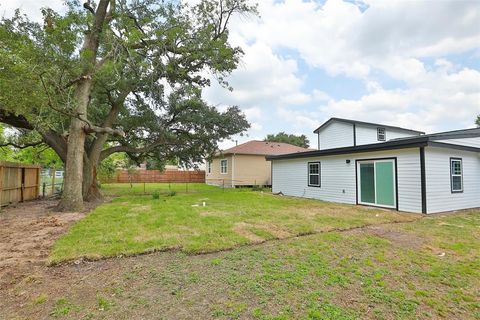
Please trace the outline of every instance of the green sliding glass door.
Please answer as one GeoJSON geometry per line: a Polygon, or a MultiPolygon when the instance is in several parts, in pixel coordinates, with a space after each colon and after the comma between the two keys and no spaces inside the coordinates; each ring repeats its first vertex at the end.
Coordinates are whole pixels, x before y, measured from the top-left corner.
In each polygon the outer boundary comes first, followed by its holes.
{"type": "Polygon", "coordinates": [[[395,160],[391,159],[387,160],[382,160],[360,161],[358,167],[358,180],[359,192],[359,203],[389,207],[396,207],[395,160]]]}
{"type": "Polygon", "coordinates": [[[360,163],[360,177],[361,203],[375,203],[375,168],[374,163],[360,163]]]}

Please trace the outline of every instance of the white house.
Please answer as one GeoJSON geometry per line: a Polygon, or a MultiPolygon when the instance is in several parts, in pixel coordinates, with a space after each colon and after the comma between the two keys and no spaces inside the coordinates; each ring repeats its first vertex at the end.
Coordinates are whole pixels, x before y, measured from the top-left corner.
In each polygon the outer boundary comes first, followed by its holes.
{"type": "Polygon", "coordinates": [[[274,193],[281,192],[286,195],[318,199],[327,201],[383,207],[403,211],[421,213],[433,213],[480,207],[480,129],[467,129],[426,135],[422,132],[408,129],[372,123],[336,118],[332,118],[314,131],[318,136],[318,150],[284,155],[266,156],[272,163],[272,188],[274,193]]]}

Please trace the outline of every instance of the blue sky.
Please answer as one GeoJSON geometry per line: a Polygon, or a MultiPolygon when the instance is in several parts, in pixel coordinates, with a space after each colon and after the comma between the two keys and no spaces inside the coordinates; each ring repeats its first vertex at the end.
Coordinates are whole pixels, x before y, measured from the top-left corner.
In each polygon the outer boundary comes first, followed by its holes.
{"type": "MultiPolygon", "coordinates": [[[[330,117],[335,116],[402,126],[429,132],[471,127],[476,116],[480,111],[480,1],[346,1],[338,0],[316,1],[287,0],[283,1],[266,0],[259,2],[260,18],[244,18],[233,21],[231,28],[232,42],[246,50],[242,65],[229,79],[235,91],[228,92],[215,85],[205,92],[205,98],[215,104],[236,104],[244,109],[252,125],[247,137],[239,137],[239,141],[263,138],[266,134],[281,131],[306,135],[315,142],[312,131],[330,117]]],[[[234,142],[228,141],[223,144],[228,147],[234,142]]]]}
{"type": "MultiPolygon", "coordinates": [[[[238,136],[220,144],[225,149],[235,144],[234,140],[241,142],[251,139],[263,139],[268,133],[283,132],[305,134],[314,142],[313,130],[329,118],[335,116],[400,126],[431,132],[472,127],[476,115],[480,113],[480,22],[480,1],[459,1],[343,0],[312,1],[304,0],[260,0],[259,5],[260,17],[237,17],[231,21],[230,31],[231,43],[242,47],[246,52],[238,69],[228,78],[235,91],[231,92],[214,83],[204,93],[204,99],[221,108],[230,105],[237,105],[244,111],[252,125],[246,136],[238,136]]],[[[0,13],[4,12],[8,15],[14,7],[21,6],[24,11],[36,19],[41,17],[39,8],[46,5],[61,9],[61,0],[42,1],[24,0],[1,0],[0,13]]]]}

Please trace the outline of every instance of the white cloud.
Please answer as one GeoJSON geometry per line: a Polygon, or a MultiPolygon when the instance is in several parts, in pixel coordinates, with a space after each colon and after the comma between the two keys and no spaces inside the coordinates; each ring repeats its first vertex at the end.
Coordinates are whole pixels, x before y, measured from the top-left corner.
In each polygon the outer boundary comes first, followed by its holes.
{"type": "Polygon", "coordinates": [[[240,44],[245,53],[242,59],[238,69],[234,71],[228,80],[234,91],[230,92],[213,81],[211,87],[205,90],[205,97],[210,101],[214,103],[231,104],[238,104],[242,106],[248,106],[260,104],[302,104],[309,101],[310,97],[301,92],[302,80],[296,75],[297,69],[297,64],[295,60],[291,59],[284,59],[273,53],[271,48],[260,42],[256,42],[250,45],[241,42],[243,40],[236,38],[235,45],[240,44]]]}
{"type": "Polygon", "coordinates": [[[260,120],[263,118],[263,114],[261,109],[257,107],[253,107],[243,110],[248,120],[254,121],[255,120],[260,120]]]}
{"type": "Polygon", "coordinates": [[[263,126],[261,124],[254,122],[252,122],[251,125],[251,130],[255,131],[259,131],[263,130],[263,126]]]}
{"type": "Polygon", "coordinates": [[[433,56],[437,57],[478,48],[480,41],[480,3],[476,1],[437,1],[434,6],[431,1],[364,1],[369,7],[363,12],[353,3],[340,0],[327,0],[323,6],[315,1],[289,0],[282,2],[271,0],[260,1],[261,20],[236,23],[233,29],[246,39],[263,42],[274,48],[287,47],[298,51],[307,64],[321,68],[333,75],[342,74],[364,79],[374,68],[383,68],[389,65],[385,60],[429,57],[433,56]]]}
{"type": "MultiPolygon", "coordinates": [[[[480,113],[480,71],[464,65],[457,58],[454,64],[449,55],[469,52],[480,58],[480,1],[413,1],[358,0],[354,1],[328,0],[324,4],[311,0],[258,0],[261,19],[238,17],[231,20],[230,40],[233,45],[243,47],[245,54],[239,66],[228,79],[235,91],[231,92],[212,81],[212,87],[205,90],[204,95],[209,102],[222,108],[226,105],[240,105],[252,125],[249,137],[235,137],[240,141],[262,136],[268,131],[302,132],[307,134],[330,116],[337,116],[404,126],[429,131],[467,127],[472,126],[475,115],[480,113]],[[357,98],[344,98],[340,92],[333,93],[313,83],[306,83],[306,72],[313,74],[319,70],[331,75],[340,75],[361,80],[364,84],[364,93],[357,98]],[[385,75],[402,84],[395,87],[383,82],[378,74],[385,75]],[[304,91],[308,87],[312,92],[304,91]]],[[[46,4],[60,9],[62,1],[4,0],[0,7],[0,13],[13,12],[13,8],[20,6],[37,20],[41,15],[39,9],[46,4]]],[[[352,97],[348,94],[346,85],[345,96],[352,97]]]]}
{"type": "Polygon", "coordinates": [[[320,108],[323,114],[330,116],[337,116],[362,120],[383,122],[387,124],[396,125],[428,131],[438,131],[452,123],[456,123],[458,128],[473,126],[474,115],[480,114],[480,71],[465,68],[457,72],[447,73],[441,65],[438,70],[427,72],[419,72],[415,81],[415,85],[408,88],[387,90],[377,86],[376,89],[356,100],[343,99],[330,101],[320,108]]]}
{"type": "Polygon", "coordinates": [[[41,8],[48,7],[60,12],[65,11],[64,0],[51,0],[47,1],[29,0],[3,0],[0,4],[0,16],[9,17],[13,15],[15,10],[19,8],[22,13],[26,14],[33,20],[37,22],[41,22],[43,17],[41,13],[41,8]]]}
{"type": "Polygon", "coordinates": [[[272,53],[280,52],[285,48],[297,51],[307,65],[324,70],[331,75],[340,74],[364,80],[366,91],[359,99],[332,98],[323,88],[316,88],[309,94],[302,91],[300,86],[295,87],[296,93],[288,92],[289,97],[305,97],[297,100],[298,104],[322,105],[318,112],[305,108],[289,106],[282,107],[279,114],[284,122],[288,123],[295,129],[303,126],[306,132],[330,116],[339,116],[382,122],[431,131],[472,126],[473,119],[480,111],[480,84],[479,71],[454,64],[445,57],[449,55],[475,50],[480,53],[480,1],[437,1],[434,6],[430,1],[392,1],[374,0],[362,1],[369,7],[363,11],[354,3],[337,0],[327,0],[323,6],[315,1],[289,0],[282,1],[266,0],[260,2],[261,20],[235,21],[232,29],[240,38],[272,48],[272,53]],[[397,88],[384,90],[382,80],[374,79],[372,71],[378,71],[404,83],[397,88]],[[433,58],[433,65],[427,65],[421,61],[425,58],[433,58]]]}
{"type": "Polygon", "coordinates": [[[282,108],[278,110],[278,114],[285,122],[290,123],[293,127],[293,129],[300,129],[309,133],[315,129],[319,124],[318,120],[319,112],[305,112],[300,110],[296,110],[287,108],[282,108]]]}
{"type": "Polygon", "coordinates": [[[316,89],[315,88],[312,92],[312,95],[313,101],[327,101],[331,99],[330,95],[327,93],[323,91],[316,89]]]}

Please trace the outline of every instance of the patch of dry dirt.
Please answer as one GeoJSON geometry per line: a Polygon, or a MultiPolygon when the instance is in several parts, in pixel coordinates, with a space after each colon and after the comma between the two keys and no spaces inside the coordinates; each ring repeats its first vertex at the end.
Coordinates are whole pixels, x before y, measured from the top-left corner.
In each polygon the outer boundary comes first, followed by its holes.
{"type": "Polygon", "coordinates": [[[85,216],[85,213],[66,213],[54,212],[53,209],[57,202],[53,200],[41,200],[23,203],[13,207],[3,208],[0,214],[0,290],[10,287],[21,281],[35,269],[43,267],[48,257],[49,252],[55,240],[65,233],[72,224],[85,216]]]}
{"type": "Polygon", "coordinates": [[[233,231],[249,240],[252,243],[257,244],[255,243],[260,243],[265,241],[265,239],[257,235],[251,231],[249,229],[254,226],[253,225],[242,222],[238,223],[236,223],[233,229],[233,231]]]}
{"type": "Polygon", "coordinates": [[[266,231],[272,235],[277,239],[284,239],[292,237],[293,235],[289,232],[271,223],[258,223],[253,226],[262,230],[266,231]]]}
{"type": "Polygon", "coordinates": [[[279,227],[274,224],[265,222],[255,223],[249,223],[241,222],[234,225],[233,231],[242,236],[248,239],[251,243],[256,244],[264,242],[266,239],[254,233],[251,229],[258,229],[263,230],[267,232],[272,235],[276,239],[286,239],[294,236],[289,232],[279,227]]]}
{"type": "Polygon", "coordinates": [[[383,238],[390,241],[392,245],[407,248],[417,249],[423,246],[426,239],[417,235],[400,231],[394,229],[395,224],[388,224],[384,225],[377,225],[358,228],[347,231],[347,233],[353,234],[366,233],[383,238]]]}

